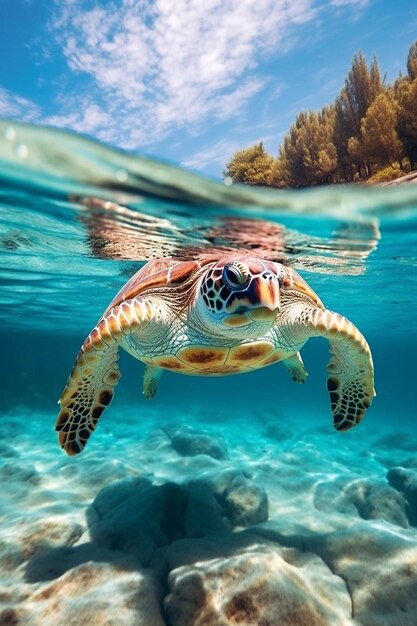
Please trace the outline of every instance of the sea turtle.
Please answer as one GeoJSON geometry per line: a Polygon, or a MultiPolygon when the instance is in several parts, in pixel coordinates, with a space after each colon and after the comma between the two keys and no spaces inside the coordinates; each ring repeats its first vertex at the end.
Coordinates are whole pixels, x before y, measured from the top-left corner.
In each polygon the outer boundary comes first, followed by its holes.
{"type": "Polygon", "coordinates": [[[56,425],[61,446],[71,456],[83,450],[103,411],[110,403],[120,376],[117,360],[119,347],[145,363],[144,394],[149,399],[155,395],[163,369],[190,375],[224,375],[251,371],[281,361],[295,382],[305,382],[307,374],[299,350],[310,337],[320,336],[329,339],[331,356],[328,366],[328,386],[335,429],[341,431],[348,430],[361,421],[375,394],[372,357],[366,340],[352,323],[337,313],[327,310],[317,295],[295,270],[282,264],[247,255],[230,254],[222,257],[207,254],[193,261],[166,259],[150,261],[131,278],[112,301],[95,327],[84,341],[59,402],[61,406],[56,425]]]}

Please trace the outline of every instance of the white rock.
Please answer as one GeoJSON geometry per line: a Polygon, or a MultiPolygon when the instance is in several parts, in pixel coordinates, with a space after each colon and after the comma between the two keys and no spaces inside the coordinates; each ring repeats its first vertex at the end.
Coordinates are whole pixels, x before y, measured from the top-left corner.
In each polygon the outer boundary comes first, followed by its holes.
{"type": "Polygon", "coordinates": [[[56,626],[60,625],[71,626],[166,626],[160,612],[160,595],[159,586],[148,572],[132,569],[122,563],[114,564],[95,563],[89,562],[72,569],[51,583],[45,584],[32,593],[19,611],[21,622],[28,626],[56,626]]]}
{"type": "Polygon", "coordinates": [[[306,548],[320,555],[333,571],[344,579],[351,593],[354,615],[358,623],[364,626],[415,626],[417,613],[417,539],[412,531],[399,529],[394,533],[392,526],[388,525],[358,521],[353,527],[326,535],[307,538],[305,544],[306,548]]]}
{"type": "Polygon", "coordinates": [[[216,558],[177,568],[170,573],[168,580],[170,592],[163,603],[171,626],[225,626],[238,624],[242,626],[265,625],[276,626],[352,626],[350,597],[342,580],[332,574],[319,558],[310,554],[303,554],[295,550],[256,544],[226,558],[216,558]]]}

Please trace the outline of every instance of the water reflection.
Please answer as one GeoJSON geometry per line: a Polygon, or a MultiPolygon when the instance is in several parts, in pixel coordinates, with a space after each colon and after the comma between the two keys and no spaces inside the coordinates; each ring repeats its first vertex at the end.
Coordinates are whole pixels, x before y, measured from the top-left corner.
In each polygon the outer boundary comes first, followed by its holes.
{"type": "Polygon", "coordinates": [[[315,236],[292,229],[272,221],[233,216],[215,217],[210,220],[203,216],[198,221],[191,216],[187,216],[189,223],[181,224],[176,214],[162,218],[144,213],[135,208],[93,197],[71,198],[85,209],[79,218],[88,230],[88,242],[92,256],[97,258],[136,261],[173,256],[186,260],[205,252],[216,253],[247,250],[253,252],[257,256],[289,264],[298,269],[308,269],[323,273],[358,274],[364,272],[364,261],[376,247],[380,236],[377,220],[370,219],[354,223],[343,223],[335,228],[328,236],[315,236]]]}

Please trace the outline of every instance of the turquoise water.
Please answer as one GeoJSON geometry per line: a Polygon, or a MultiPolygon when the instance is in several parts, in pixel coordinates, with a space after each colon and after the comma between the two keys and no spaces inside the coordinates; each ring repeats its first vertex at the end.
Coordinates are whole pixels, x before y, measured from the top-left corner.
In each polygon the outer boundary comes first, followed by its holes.
{"type": "Polygon", "coordinates": [[[0,623],[49,624],[196,624],[348,624],[417,626],[417,555],[417,439],[415,423],[415,357],[417,345],[417,185],[376,189],[345,187],[283,192],[226,186],[159,162],[133,156],[73,135],[2,121],[0,125],[0,300],[2,376],[0,382],[0,475],[2,480],[0,566],[0,623]],[[58,400],[81,343],[117,291],[148,259],[171,256],[185,260],[212,250],[243,250],[291,265],[308,281],[327,307],[348,317],[368,339],[374,358],[377,395],[361,426],[343,434],[333,432],[326,388],[327,341],[310,340],[301,352],[310,375],[305,386],[295,385],[280,364],[248,374],[221,378],[193,378],[165,372],[156,398],[149,402],[141,395],[142,364],[124,353],[120,359],[122,377],[115,396],[82,456],[68,458],[59,448],[54,430],[58,400]]]}

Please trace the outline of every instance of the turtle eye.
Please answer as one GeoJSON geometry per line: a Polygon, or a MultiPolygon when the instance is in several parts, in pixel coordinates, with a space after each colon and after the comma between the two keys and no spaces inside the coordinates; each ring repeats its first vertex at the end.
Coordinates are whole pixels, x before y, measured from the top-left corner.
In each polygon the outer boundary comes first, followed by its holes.
{"type": "Polygon", "coordinates": [[[223,272],[223,279],[225,283],[230,289],[235,290],[242,290],[246,288],[249,283],[250,277],[248,268],[244,264],[240,263],[229,263],[224,267],[223,272]]]}

